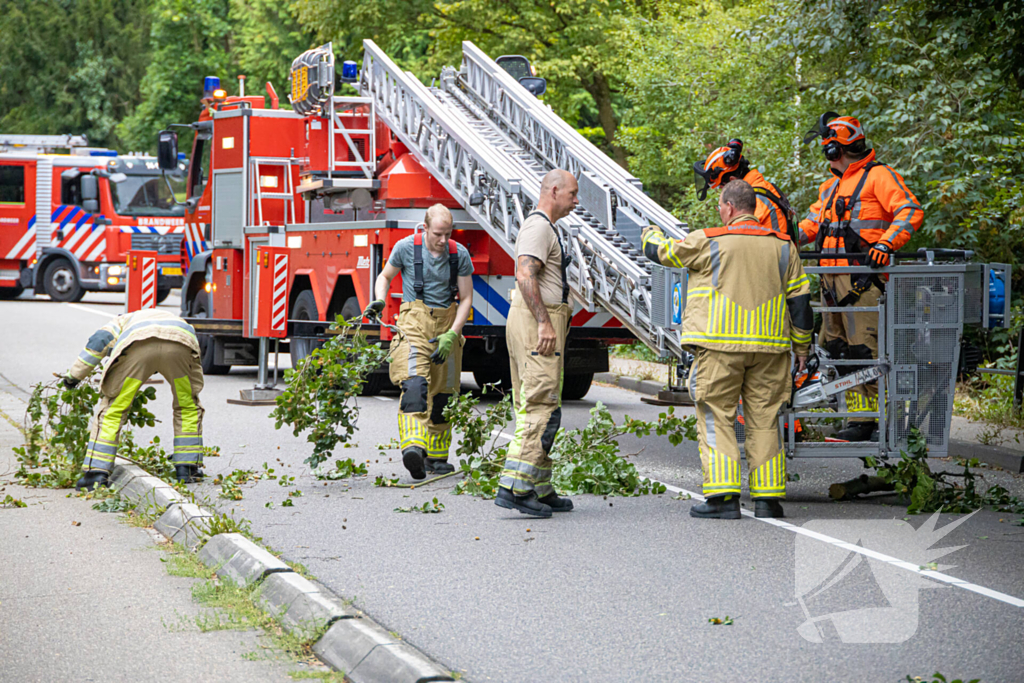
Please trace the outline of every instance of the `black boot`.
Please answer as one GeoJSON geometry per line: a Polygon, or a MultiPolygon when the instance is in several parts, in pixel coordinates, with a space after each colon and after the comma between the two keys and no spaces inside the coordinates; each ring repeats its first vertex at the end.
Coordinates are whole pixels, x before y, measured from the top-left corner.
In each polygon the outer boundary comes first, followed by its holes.
{"type": "Polygon", "coordinates": [[[108,485],[108,473],[102,470],[86,470],[74,485],[76,489],[82,491],[82,490],[91,491],[99,487],[108,485]]]}
{"type": "Polygon", "coordinates": [[[874,421],[859,421],[857,422],[850,422],[848,426],[836,433],[835,439],[842,441],[853,442],[865,442],[870,440],[873,432],[875,431],[876,425],[874,421]]]}
{"type": "Polygon", "coordinates": [[[739,500],[739,496],[735,494],[729,494],[729,495],[710,497],[704,503],[692,506],[689,513],[691,517],[704,518],[729,519],[740,519],[741,515],[739,500]]]}
{"type": "Polygon", "coordinates": [[[553,512],[565,512],[572,511],[574,507],[571,499],[558,497],[554,491],[542,497],[538,498],[539,502],[549,506],[553,512]]]}
{"type": "Polygon", "coordinates": [[[428,457],[424,460],[426,473],[434,475],[442,475],[451,473],[455,471],[455,467],[449,463],[445,459],[433,458],[428,457]]]}
{"type": "Polygon", "coordinates": [[[201,482],[205,475],[200,471],[197,465],[176,465],[176,477],[179,482],[186,483],[196,483],[201,482]]]}
{"type": "Polygon", "coordinates": [[[755,499],[755,516],[759,518],[784,518],[783,509],[779,500],[771,499],[755,499]]]}
{"type": "Polygon", "coordinates": [[[425,451],[421,447],[411,446],[403,451],[403,462],[413,479],[421,480],[426,478],[426,474],[424,464],[426,457],[425,451]]]}
{"type": "Polygon", "coordinates": [[[541,503],[534,491],[522,496],[516,495],[510,490],[499,486],[495,501],[497,505],[504,508],[517,510],[521,513],[537,517],[547,518],[552,516],[552,508],[548,505],[541,503]]]}

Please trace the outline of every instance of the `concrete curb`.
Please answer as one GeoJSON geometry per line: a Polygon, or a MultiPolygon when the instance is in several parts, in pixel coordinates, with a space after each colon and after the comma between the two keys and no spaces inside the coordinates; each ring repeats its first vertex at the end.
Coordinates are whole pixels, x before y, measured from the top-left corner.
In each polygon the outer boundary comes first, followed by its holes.
{"type": "Polygon", "coordinates": [[[976,458],[980,461],[988,464],[997,466],[1012,473],[1024,473],[1024,453],[1016,450],[956,440],[950,440],[948,455],[959,458],[976,458]]]}
{"type": "Polygon", "coordinates": [[[625,389],[648,395],[657,396],[659,392],[665,389],[664,383],[621,375],[610,373],[596,373],[594,379],[595,381],[615,385],[625,389]]]}
{"type": "Polygon", "coordinates": [[[134,466],[117,465],[111,478],[123,496],[139,505],[150,505],[150,501],[167,500],[167,509],[154,524],[154,528],[167,538],[194,551],[206,539],[197,556],[205,564],[214,568],[217,575],[242,586],[259,585],[258,603],[281,623],[284,629],[303,638],[309,638],[326,629],[313,647],[313,651],[327,665],[341,672],[353,683],[425,683],[455,680],[450,672],[370,619],[354,611],[328,589],[297,574],[284,562],[238,533],[219,534],[207,539],[208,521],[215,515],[195,504],[183,502],[183,498],[163,481],[134,466]]]}

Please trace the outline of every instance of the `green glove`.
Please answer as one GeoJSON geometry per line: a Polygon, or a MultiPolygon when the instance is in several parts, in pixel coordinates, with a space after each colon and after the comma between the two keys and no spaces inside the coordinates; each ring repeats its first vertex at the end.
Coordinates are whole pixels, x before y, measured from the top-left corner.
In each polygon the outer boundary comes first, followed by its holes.
{"type": "Polygon", "coordinates": [[[434,364],[445,364],[453,346],[459,338],[459,333],[453,330],[449,330],[438,337],[434,339],[428,340],[432,343],[436,341],[438,345],[437,349],[430,355],[430,359],[434,364]]]}
{"type": "Polygon", "coordinates": [[[380,314],[384,311],[385,303],[383,300],[378,299],[371,302],[367,307],[363,313],[363,316],[369,319],[379,318],[380,314]]]}

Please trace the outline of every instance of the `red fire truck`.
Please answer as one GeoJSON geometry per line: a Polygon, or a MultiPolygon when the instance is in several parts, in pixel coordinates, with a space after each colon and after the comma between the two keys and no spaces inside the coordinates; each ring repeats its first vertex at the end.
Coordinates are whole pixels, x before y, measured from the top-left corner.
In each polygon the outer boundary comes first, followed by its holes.
{"type": "MultiPolygon", "coordinates": [[[[512,242],[482,214],[523,216],[540,184],[535,177],[505,183],[526,197],[505,206],[478,167],[498,174],[502,162],[495,155],[512,155],[499,139],[470,138],[475,152],[491,161],[471,159],[464,139],[457,153],[439,143],[434,153],[450,160],[478,189],[461,194],[449,178],[426,168],[435,158],[412,143],[415,124],[402,122],[399,136],[395,111],[436,107],[423,84],[402,86],[427,99],[402,103],[378,89],[348,61],[336,75],[330,44],[303,54],[292,64],[291,110],[280,109],[271,85],[267,85],[270,107],[261,96],[207,95],[199,121],[189,126],[193,130],[185,217],[191,260],[182,288],[182,313],[200,333],[205,373],[226,373],[231,366],[261,363],[260,328],[270,317],[288,321],[278,336],[287,343],[294,363],[311,352],[337,314],[354,317],[373,299],[372,286],[395,242],[419,229],[426,207],[439,202],[451,208],[455,220],[453,239],[467,246],[474,264],[474,307],[465,335],[464,367],[480,382],[510,382],[504,328],[515,280],[512,242]],[[280,283],[272,313],[260,293],[268,277],[280,283]],[[359,96],[335,96],[341,82],[355,85],[359,96]],[[270,262],[267,248],[288,258],[270,262]]],[[[640,289],[630,291],[633,273],[644,273],[642,254],[616,235],[613,243],[622,254],[608,254],[592,266],[593,273],[612,278],[617,267],[627,274],[591,293],[573,284],[577,305],[568,340],[563,397],[576,400],[586,394],[596,372],[607,371],[609,344],[633,340],[636,327],[625,314],[607,312],[617,301],[644,301],[640,289]]],[[[508,73],[523,76],[512,84],[529,98],[544,90],[543,80],[534,77],[524,57],[499,58],[508,73]]],[[[590,253],[570,244],[575,257],[570,282],[588,277],[590,253]]],[[[392,323],[401,304],[401,283],[395,278],[383,318],[392,323]]],[[[160,134],[160,160],[176,158],[177,134],[166,130],[160,134]]],[[[619,214],[635,194],[649,202],[635,180],[620,192],[619,214]]],[[[372,376],[364,391],[374,393],[388,385],[386,370],[372,376]]],[[[367,324],[364,328],[389,343],[391,331],[367,324]]],[[[581,208],[572,221],[594,219],[581,208]]],[[[547,171],[538,163],[531,172],[536,176],[547,171]]]]}
{"type": "Polygon", "coordinates": [[[165,181],[154,157],[141,155],[119,155],[116,151],[87,147],[85,136],[57,135],[0,135],[0,300],[18,297],[26,287],[60,301],[79,301],[86,291],[125,291],[126,259],[128,249],[146,249],[158,252],[159,267],[157,299],[164,300],[173,287],[179,287],[183,278],[184,206],[175,202],[175,187],[187,170],[185,159],[179,159],[165,181]],[[71,154],[53,154],[56,149],[69,149],[71,154]]]}

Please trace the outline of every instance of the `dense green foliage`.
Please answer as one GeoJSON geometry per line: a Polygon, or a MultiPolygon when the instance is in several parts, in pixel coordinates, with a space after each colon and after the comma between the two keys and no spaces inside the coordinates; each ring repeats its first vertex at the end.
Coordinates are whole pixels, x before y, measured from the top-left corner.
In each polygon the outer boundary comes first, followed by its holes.
{"type": "Polygon", "coordinates": [[[340,58],[360,58],[364,38],[374,39],[403,66],[429,82],[444,64],[458,64],[461,41],[470,39],[492,55],[523,53],[550,82],[546,103],[639,177],[653,196],[697,228],[716,220],[713,201],[698,203],[691,188],[692,164],[734,135],[745,140],[748,159],[788,194],[801,215],[829,173],[817,147],[799,144],[800,137],[826,109],[859,116],[880,159],[901,171],[926,208],[926,223],[915,241],[976,249],[984,259],[1012,262],[1024,239],[1021,180],[1024,176],[1021,111],[1024,71],[1024,4],[1003,0],[946,4],[928,0],[587,0],[489,2],[485,0],[380,0],[376,2],[330,2],[319,0],[0,0],[0,130],[7,132],[87,132],[94,143],[151,148],[155,132],[170,123],[194,120],[203,76],[219,75],[230,93],[237,92],[236,75],[246,73],[248,94],[261,94],[268,78],[285,94],[288,63],[302,50],[330,39],[340,58]]]}

